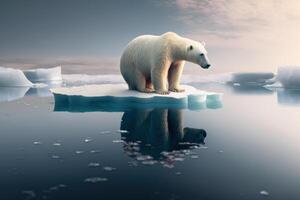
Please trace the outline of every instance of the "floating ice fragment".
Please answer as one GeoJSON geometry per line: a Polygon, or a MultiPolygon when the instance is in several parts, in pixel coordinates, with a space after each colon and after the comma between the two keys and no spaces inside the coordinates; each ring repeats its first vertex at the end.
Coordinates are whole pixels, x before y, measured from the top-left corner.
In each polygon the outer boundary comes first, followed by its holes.
{"type": "Polygon", "coordinates": [[[261,190],[263,191],[260,191],[260,194],[263,196],[268,196],[269,194],[270,193],[265,190],[261,190]]]}
{"type": "Polygon", "coordinates": [[[29,80],[33,82],[37,82],[54,81],[61,81],[62,79],[61,71],[61,67],[59,66],[52,68],[43,68],[35,69],[23,70],[24,73],[28,80],[29,80]]]}
{"type": "Polygon", "coordinates": [[[59,159],[61,157],[57,155],[55,155],[50,156],[54,159],[59,159]]]}
{"type": "Polygon", "coordinates": [[[104,134],[108,134],[112,132],[110,131],[102,131],[99,133],[104,134]]]}
{"type": "Polygon", "coordinates": [[[112,167],[106,166],[102,168],[106,171],[113,171],[117,169],[112,167]]]}
{"type": "Polygon", "coordinates": [[[84,151],[78,150],[74,152],[77,154],[81,154],[85,152],[84,151]]]}
{"type": "Polygon", "coordinates": [[[97,177],[89,177],[91,178],[87,178],[83,181],[90,183],[104,182],[108,180],[107,178],[97,177]]]}
{"type": "Polygon", "coordinates": [[[191,155],[190,158],[195,159],[199,158],[199,156],[197,155],[191,155]]]}
{"type": "Polygon", "coordinates": [[[91,150],[90,153],[100,153],[102,151],[98,150],[91,150]]]}
{"type": "Polygon", "coordinates": [[[101,164],[94,162],[92,162],[87,165],[90,167],[99,167],[100,165],[101,164]]]}
{"type": "Polygon", "coordinates": [[[83,142],[88,143],[92,141],[92,139],[91,138],[87,138],[83,140],[85,141],[83,142]]]}
{"type": "Polygon", "coordinates": [[[274,73],[270,72],[241,72],[237,73],[231,73],[230,76],[229,80],[226,81],[226,82],[234,85],[243,86],[247,85],[256,86],[263,86],[267,84],[271,84],[275,82],[274,77],[275,76],[274,73]]]}
{"type": "Polygon", "coordinates": [[[0,87],[29,87],[33,86],[33,83],[28,80],[22,71],[17,69],[7,68],[0,67],[0,87]]]}
{"type": "Polygon", "coordinates": [[[53,146],[61,146],[61,143],[56,143],[58,142],[54,143],[53,142],[53,146]]]}
{"type": "Polygon", "coordinates": [[[142,161],[142,164],[145,165],[153,165],[157,163],[157,161],[155,160],[146,160],[142,161]]]}
{"type": "Polygon", "coordinates": [[[39,141],[38,141],[34,141],[33,144],[35,145],[39,145],[43,143],[39,141]]]}
{"type": "Polygon", "coordinates": [[[300,66],[284,66],[278,68],[277,76],[277,80],[281,83],[284,88],[288,88],[293,89],[300,88],[300,66]]]}
{"type": "Polygon", "coordinates": [[[116,143],[125,143],[125,141],[123,140],[114,140],[111,142],[116,143]]]}
{"type": "Polygon", "coordinates": [[[153,157],[148,155],[140,155],[142,156],[138,156],[137,155],[136,160],[140,161],[149,160],[153,159],[153,157]]]}
{"type": "Polygon", "coordinates": [[[29,200],[30,199],[34,199],[36,196],[35,192],[31,190],[25,190],[21,192],[23,193],[21,194],[27,195],[26,199],[29,200]]]}
{"type": "Polygon", "coordinates": [[[173,164],[164,163],[163,166],[163,167],[170,168],[170,169],[175,167],[174,166],[173,164]]]}
{"type": "Polygon", "coordinates": [[[126,130],[117,130],[118,133],[128,133],[128,131],[126,130]]]}

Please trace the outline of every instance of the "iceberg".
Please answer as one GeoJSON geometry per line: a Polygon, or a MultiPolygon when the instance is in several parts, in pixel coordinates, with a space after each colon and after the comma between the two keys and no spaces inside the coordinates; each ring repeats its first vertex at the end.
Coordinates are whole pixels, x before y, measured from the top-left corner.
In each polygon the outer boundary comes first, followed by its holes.
{"type": "Polygon", "coordinates": [[[0,87],[29,87],[33,86],[33,83],[29,81],[21,70],[9,68],[0,67],[0,87]]]}
{"type": "Polygon", "coordinates": [[[284,88],[289,88],[291,89],[300,88],[300,66],[284,66],[278,68],[277,76],[277,80],[281,83],[284,88]]]}
{"type": "Polygon", "coordinates": [[[58,67],[50,68],[43,68],[35,69],[23,70],[24,73],[28,80],[29,80],[32,82],[39,82],[56,81],[62,81],[61,68],[61,66],[56,66],[58,67]]]}
{"type": "Polygon", "coordinates": [[[174,93],[172,92],[168,95],[162,95],[154,93],[142,93],[137,91],[129,90],[126,84],[102,84],[98,85],[88,85],[73,87],[64,87],[49,89],[54,94],[55,102],[55,111],[87,112],[88,111],[102,111],[121,112],[125,111],[129,108],[149,108],[153,107],[160,108],[186,108],[198,110],[199,109],[206,108],[206,103],[209,102],[210,107],[220,107],[221,105],[222,94],[220,93],[208,92],[197,89],[191,86],[185,85],[181,86],[185,89],[185,92],[179,93],[174,93]],[[214,101],[217,106],[212,105],[214,101]]]}
{"type": "Polygon", "coordinates": [[[226,82],[229,84],[236,85],[262,86],[270,84],[273,84],[275,81],[275,77],[274,73],[270,72],[246,72],[242,73],[232,73],[226,82]]]}

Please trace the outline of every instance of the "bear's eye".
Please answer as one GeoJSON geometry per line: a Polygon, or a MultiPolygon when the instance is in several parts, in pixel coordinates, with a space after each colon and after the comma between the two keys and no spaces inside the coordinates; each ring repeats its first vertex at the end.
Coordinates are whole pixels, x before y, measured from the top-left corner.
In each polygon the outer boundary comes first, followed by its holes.
{"type": "Polygon", "coordinates": [[[188,50],[193,50],[193,46],[191,44],[188,48],[188,50]]]}
{"type": "Polygon", "coordinates": [[[203,52],[202,54],[201,52],[200,56],[204,56],[203,52]]]}

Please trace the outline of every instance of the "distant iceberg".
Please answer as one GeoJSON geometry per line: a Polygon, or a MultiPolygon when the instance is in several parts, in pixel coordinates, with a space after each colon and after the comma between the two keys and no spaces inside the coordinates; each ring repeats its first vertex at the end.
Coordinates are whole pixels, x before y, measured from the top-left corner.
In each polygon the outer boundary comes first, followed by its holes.
{"type": "Polygon", "coordinates": [[[225,82],[232,84],[236,84],[244,86],[263,86],[269,84],[273,84],[275,81],[274,77],[275,77],[274,73],[268,72],[242,72],[240,73],[231,73],[227,81],[225,82]]]}
{"type": "Polygon", "coordinates": [[[277,79],[282,85],[285,88],[289,88],[293,89],[298,88],[300,89],[300,66],[284,66],[278,68],[277,79]]]}
{"type": "Polygon", "coordinates": [[[32,82],[40,82],[57,81],[62,81],[61,66],[56,66],[58,67],[49,68],[45,68],[33,69],[23,70],[24,73],[28,80],[29,80],[32,82]]]}
{"type": "Polygon", "coordinates": [[[0,67],[0,87],[29,87],[33,86],[33,83],[29,81],[21,70],[9,68],[0,67]]]}

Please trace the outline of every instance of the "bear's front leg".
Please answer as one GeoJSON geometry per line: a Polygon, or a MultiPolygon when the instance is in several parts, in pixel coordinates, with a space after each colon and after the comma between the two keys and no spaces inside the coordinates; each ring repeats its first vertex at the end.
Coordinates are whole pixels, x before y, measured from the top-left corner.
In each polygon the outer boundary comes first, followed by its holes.
{"type": "Polygon", "coordinates": [[[181,88],[180,87],[180,81],[183,70],[183,69],[185,62],[183,61],[179,61],[172,63],[169,70],[168,75],[169,87],[169,91],[176,92],[184,92],[185,90],[181,88]]]}
{"type": "Polygon", "coordinates": [[[170,93],[168,90],[167,85],[168,67],[158,67],[153,69],[152,68],[151,74],[151,78],[155,91],[155,93],[162,94],[162,95],[166,95],[170,93]]]}

